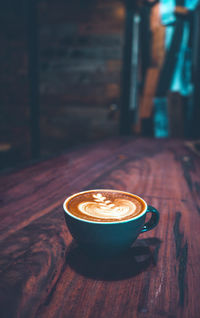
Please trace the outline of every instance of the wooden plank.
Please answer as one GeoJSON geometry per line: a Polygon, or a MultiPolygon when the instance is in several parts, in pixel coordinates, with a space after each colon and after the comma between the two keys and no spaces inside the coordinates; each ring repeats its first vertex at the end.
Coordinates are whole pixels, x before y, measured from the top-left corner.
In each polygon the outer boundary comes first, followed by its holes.
{"type": "Polygon", "coordinates": [[[153,106],[153,99],[154,99],[158,81],[160,70],[159,68],[152,67],[147,70],[144,89],[143,94],[141,97],[140,107],[139,109],[140,117],[141,119],[148,118],[152,116],[153,106]]]}
{"type": "Polygon", "coordinates": [[[1,205],[0,242],[0,299],[1,317],[37,317],[42,318],[95,317],[102,318],[111,316],[115,318],[150,317],[197,318],[200,308],[199,300],[200,286],[199,282],[200,272],[199,236],[200,220],[200,160],[182,141],[123,138],[118,138],[74,150],[61,156],[20,170],[1,177],[0,190],[1,205]],[[153,231],[141,235],[124,258],[97,261],[89,258],[75,245],[64,222],[62,203],[67,195],[79,191],[93,188],[115,188],[139,194],[150,204],[155,206],[161,213],[160,223],[153,231]]]}

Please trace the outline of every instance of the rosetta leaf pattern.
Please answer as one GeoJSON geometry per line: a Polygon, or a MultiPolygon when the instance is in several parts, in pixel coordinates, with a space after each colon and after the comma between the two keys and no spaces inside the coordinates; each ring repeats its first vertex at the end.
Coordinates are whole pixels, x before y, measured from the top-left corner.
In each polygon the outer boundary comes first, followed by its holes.
{"type": "Polygon", "coordinates": [[[95,202],[99,203],[102,207],[106,207],[111,208],[115,206],[115,204],[111,203],[111,201],[110,200],[106,200],[106,196],[105,198],[101,193],[96,193],[98,194],[94,194],[93,197],[95,202]]]}

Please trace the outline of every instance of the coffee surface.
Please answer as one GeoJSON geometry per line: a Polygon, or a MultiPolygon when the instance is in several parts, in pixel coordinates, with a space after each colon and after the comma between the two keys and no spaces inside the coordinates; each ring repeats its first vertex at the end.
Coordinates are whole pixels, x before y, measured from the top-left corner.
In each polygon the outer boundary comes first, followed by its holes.
{"type": "Polygon", "coordinates": [[[133,218],[138,215],[144,210],[145,206],[144,202],[139,198],[131,194],[119,191],[107,190],[92,190],[86,192],[80,193],[73,196],[67,201],[66,206],[67,210],[72,214],[80,218],[93,221],[106,222],[114,222],[126,220],[133,218]]]}

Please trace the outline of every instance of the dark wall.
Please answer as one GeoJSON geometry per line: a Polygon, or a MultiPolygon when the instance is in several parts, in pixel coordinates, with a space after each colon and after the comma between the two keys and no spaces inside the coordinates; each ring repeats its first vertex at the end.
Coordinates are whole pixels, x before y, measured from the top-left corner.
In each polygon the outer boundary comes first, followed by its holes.
{"type": "Polygon", "coordinates": [[[57,1],[42,0],[39,6],[40,52],[40,86],[41,108],[41,145],[42,153],[46,153],[86,141],[95,140],[118,133],[118,120],[107,120],[110,104],[118,102],[120,92],[119,88],[121,67],[124,13],[124,8],[121,1],[114,0],[82,1],[78,0],[72,1],[61,0],[57,1]]]}
{"type": "MultiPolygon", "coordinates": [[[[62,0],[41,0],[37,2],[38,16],[38,33],[39,75],[40,116],[41,144],[41,155],[54,154],[76,144],[99,139],[118,134],[118,121],[117,116],[110,116],[110,106],[119,102],[122,59],[123,33],[124,23],[124,7],[122,2],[117,0],[96,0],[90,1],[76,0],[72,1],[62,0]]],[[[0,78],[0,105],[1,109],[0,116],[1,125],[0,142],[0,158],[1,166],[12,165],[18,161],[23,161],[31,158],[30,143],[30,107],[28,61],[28,33],[26,21],[27,14],[23,0],[16,3],[14,0],[8,0],[1,11],[0,15],[3,20],[3,28],[0,28],[1,41],[0,60],[1,73],[0,78]]]]}
{"type": "Polygon", "coordinates": [[[23,4],[19,1],[17,5],[14,1],[9,0],[6,2],[1,2],[0,19],[1,23],[0,32],[1,49],[0,47],[0,82],[0,162],[1,166],[8,166],[17,161],[25,160],[30,158],[30,145],[29,122],[29,99],[28,76],[27,38],[23,8],[23,4]]]}

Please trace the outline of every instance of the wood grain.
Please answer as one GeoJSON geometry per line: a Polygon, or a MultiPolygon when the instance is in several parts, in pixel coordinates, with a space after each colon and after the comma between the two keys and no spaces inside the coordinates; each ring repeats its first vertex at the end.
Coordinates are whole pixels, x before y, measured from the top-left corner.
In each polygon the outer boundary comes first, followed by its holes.
{"type": "Polygon", "coordinates": [[[194,318],[199,317],[200,271],[199,263],[200,259],[199,247],[200,211],[200,160],[182,141],[124,138],[119,138],[80,148],[57,157],[1,176],[0,193],[1,222],[0,229],[0,308],[1,318],[30,318],[34,317],[49,318],[79,317],[102,318],[141,317],[194,318]],[[160,224],[150,232],[141,234],[129,252],[122,258],[115,258],[108,260],[93,259],[85,255],[73,241],[64,222],[62,204],[65,198],[72,193],[91,188],[113,188],[138,194],[161,212],[160,224]]]}

